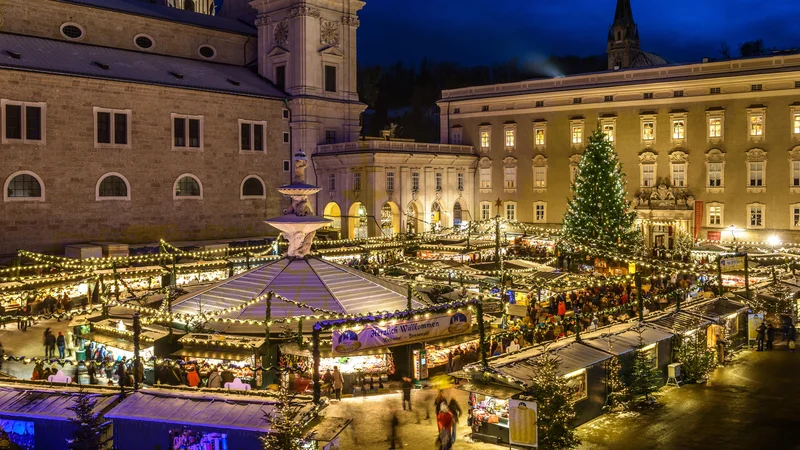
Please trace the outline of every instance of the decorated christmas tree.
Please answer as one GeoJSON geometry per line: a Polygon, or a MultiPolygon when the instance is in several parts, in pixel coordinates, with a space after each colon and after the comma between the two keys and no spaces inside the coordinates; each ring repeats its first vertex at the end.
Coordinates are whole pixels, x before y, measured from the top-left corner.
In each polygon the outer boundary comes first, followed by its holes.
{"type": "Polygon", "coordinates": [[[549,450],[562,450],[574,448],[581,443],[576,436],[573,428],[569,427],[569,422],[576,416],[572,400],[574,394],[558,371],[559,364],[557,359],[547,352],[534,361],[534,379],[531,388],[531,395],[535,398],[538,408],[538,425],[539,448],[549,450]]]}
{"type": "Polygon", "coordinates": [[[661,373],[656,364],[656,359],[643,349],[645,346],[640,331],[639,344],[637,348],[632,370],[631,377],[630,391],[634,398],[639,403],[651,403],[655,400],[653,395],[663,384],[661,373]]]}
{"type": "Polygon", "coordinates": [[[629,395],[629,391],[621,376],[622,367],[618,357],[615,355],[610,360],[607,367],[607,392],[606,403],[603,410],[610,411],[618,411],[626,408],[629,395]]]}
{"type": "Polygon", "coordinates": [[[80,390],[74,397],[75,402],[72,406],[66,407],[76,416],[68,419],[74,424],[75,428],[72,439],[67,441],[69,450],[95,450],[101,448],[101,429],[102,421],[99,416],[94,411],[97,401],[95,396],[84,391],[80,390]]]}
{"type": "Polygon", "coordinates": [[[264,411],[264,419],[269,425],[271,432],[261,438],[264,450],[304,450],[313,440],[313,435],[306,432],[305,428],[306,422],[306,415],[303,410],[306,403],[298,401],[296,395],[291,394],[286,387],[282,385],[278,392],[277,403],[272,411],[264,411]]]}
{"type": "Polygon", "coordinates": [[[681,363],[681,370],[683,378],[687,382],[702,382],[706,380],[717,364],[715,351],[709,349],[707,343],[707,333],[706,329],[700,329],[680,340],[676,356],[677,361],[681,363]]]}
{"type": "Polygon", "coordinates": [[[637,214],[630,209],[630,203],[626,198],[625,177],[612,143],[607,140],[606,136],[598,127],[589,138],[587,147],[582,157],[572,186],[573,198],[569,200],[564,219],[563,237],[568,245],[590,244],[603,247],[615,246],[619,244],[635,245],[637,232],[633,225],[637,214]]]}

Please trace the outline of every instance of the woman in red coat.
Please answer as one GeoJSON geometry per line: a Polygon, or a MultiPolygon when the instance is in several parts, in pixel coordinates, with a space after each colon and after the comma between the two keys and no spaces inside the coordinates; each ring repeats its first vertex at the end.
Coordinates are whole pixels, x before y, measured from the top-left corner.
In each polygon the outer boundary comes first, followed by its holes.
{"type": "Polygon", "coordinates": [[[558,315],[563,319],[566,313],[566,306],[564,301],[562,300],[563,301],[559,301],[557,309],[558,309],[558,315]]]}

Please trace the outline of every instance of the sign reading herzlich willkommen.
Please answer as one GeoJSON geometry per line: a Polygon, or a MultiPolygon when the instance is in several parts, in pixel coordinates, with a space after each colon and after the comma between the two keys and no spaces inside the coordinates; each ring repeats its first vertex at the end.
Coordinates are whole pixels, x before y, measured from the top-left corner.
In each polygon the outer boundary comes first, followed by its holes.
{"type": "Polygon", "coordinates": [[[380,325],[376,323],[370,324],[357,331],[351,330],[334,330],[332,337],[332,350],[335,355],[345,355],[372,348],[392,346],[424,341],[467,333],[472,329],[471,315],[470,311],[465,311],[426,318],[402,321],[398,321],[392,324],[380,325]]]}

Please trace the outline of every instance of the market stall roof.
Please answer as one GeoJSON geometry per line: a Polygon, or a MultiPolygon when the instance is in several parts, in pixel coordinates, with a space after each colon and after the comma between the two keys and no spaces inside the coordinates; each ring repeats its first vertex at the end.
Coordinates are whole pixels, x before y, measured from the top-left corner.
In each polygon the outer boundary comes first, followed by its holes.
{"type": "MultiPolygon", "coordinates": [[[[263,321],[265,316],[266,300],[244,306],[254,298],[271,291],[284,297],[319,309],[336,313],[353,314],[403,310],[407,307],[407,287],[334,263],[313,257],[299,258],[285,257],[277,261],[272,262],[198,292],[180,298],[173,304],[173,313],[191,314],[200,312],[212,313],[230,308],[235,310],[221,315],[220,318],[263,321]]],[[[271,308],[271,318],[279,318],[315,314],[311,310],[274,298],[271,308]]],[[[263,327],[238,323],[210,322],[209,327],[230,333],[263,332],[263,327]]],[[[425,305],[412,299],[412,307],[419,308],[425,305]]]]}
{"type": "MultiPolygon", "coordinates": [[[[296,342],[278,344],[282,354],[288,354],[310,358],[312,357],[311,347],[301,349],[296,342]]],[[[364,350],[348,353],[347,357],[354,356],[379,355],[387,354],[391,354],[391,349],[387,347],[375,347],[364,350]]],[[[330,345],[320,345],[320,356],[324,358],[328,358],[341,355],[334,355],[330,345]]]]}
{"type": "Polygon", "coordinates": [[[471,393],[475,393],[503,400],[506,400],[524,391],[492,383],[488,384],[472,382],[469,382],[458,386],[458,389],[471,393]]]}
{"type": "Polygon", "coordinates": [[[740,302],[722,297],[712,299],[703,301],[694,305],[688,306],[686,307],[686,311],[714,320],[744,311],[749,310],[748,306],[740,302]]]}
{"type": "MultiPolygon", "coordinates": [[[[56,390],[44,389],[40,386],[1,385],[0,390],[0,416],[10,416],[16,418],[23,418],[67,421],[75,416],[75,412],[66,409],[74,405],[78,390],[65,386],[61,386],[56,390]]],[[[117,402],[119,398],[118,392],[111,394],[90,394],[98,401],[93,412],[101,413],[117,402]]]]}
{"type": "Polygon", "coordinates": [[[254,356],[253,351],[246,352],[244,351],[226,351],[198,348],[183,348],[183,349],[173,352],[170,356],[183,359],[219,360],[226,361],[244,361],[254,356]]]}
{"type": "Polygon", "coordinates": [[[673,335],[654,326],[648,324],[630,323],[622,323],[587,333],[580,334],[582,339],[581,343],[602,351],[612,354],[621,355],[636,350],[640,344],[639,338],[641,333],[641,344],[648,345],[671,338],[673,335]]]}
{"type": "MultiPolygon", "coordinates": [[[[562,376],[593,365],[611,358],[611,354],[578,343],[574,338],[567,338],[545,346],[529,347],[516,352],[510,353],[489,359],[489,366],[491,370],[500,374],[514,379],[526,386],[530,386],[533,382],[533,378],[536,368],[534,362],[546,352],[557,358],[559,364],[557,372],[562,376]]],[[[481,371],[480,363],[468,365],[469,369],[481,371]]]]}
{"type": "MultiPolygon", "coordinates": [[[[105,415],[106,418],[148,422],[156,422],[180,425],[194,425],[225,429],[230,429],[263,433],[271,431],[269,425],[264,419],[264,412],[269,413],[275,410],[275,399],[255,398],[230,394],[190,393],[177,393],[154,389],[130,394],[127,398],[105,415]]],[[[311,402],[302,408],[302,412],[306,413],[312,410],[311,402]]]]}
{"type": "Polygon", "coordinates": [[[648,320],[648,322],[657,325],[670,331],[679,334],[698,329],[712,323],[711,321],[702,317],[681,310],[679,311],[674,311],[653,319],[648,320]]]}
{"type": "MultiPolygon", "coordinates": [[[[92,332],[92,333],[83,334],[80,337],[97,343],[101,345],[116,348],[130,352],[134,352],[134,346],[133,342],[120,337],[110,336],[105,334],[92,332]]],[[[149,347],[146,343],[142,348],[149,347]]]]}

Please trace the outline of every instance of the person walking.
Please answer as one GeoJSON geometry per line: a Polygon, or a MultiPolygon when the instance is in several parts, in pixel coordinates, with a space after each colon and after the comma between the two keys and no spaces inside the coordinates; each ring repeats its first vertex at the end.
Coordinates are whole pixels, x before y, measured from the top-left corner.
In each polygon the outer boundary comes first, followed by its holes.
{"type": "Polygon", "coordinates": [[[45,332],[44,339],[45,348],[46,352],[46,358],[53,358],[55,353],[56,339],[48,327],[45,332]]]}
{"type": "Polygon", "coordinates": [[[448,450],[452,448],[452,431],[453,417],[446,404],[441,404],[441,407],[437,415],[437,422],[439,429],[439,437],[441,441],[442,450],[448,450]]]}
{"type": "Polygon", "coordinates": [[[452,421],[451,442],[454,444],[456,440],[456,435],[458,422],[461,415],[462,411],[455,398],[451,398],[448,405],[448,408],[452,416],[452,421]]]}
{"type": "Polygon", "coordinates": [[[337,401],[341,401],[341,394],[343,387],[343,377],[339,370],[338,366],[334,366],[333,377],[333,386],[335,393],[337,401]]]}
{"type": "Polygon", "coordinates": [[[447,402],[445,396],[444,398],[443,390],[439,390],[438,394],[434,400],[434,405],[435,415],[438,419],[438,416],[443,406],[447,406],[446,405],[447,402]]]}
{"type": "Polygon", "coordinates": [[[402,400],[403,410],[406,410],[406,402],[408,405],[408,410],[412,411],[411,393],[413,386],[411,378],[407,377],[403,377],[402,382],[402,390],[403,396],[402,400]]]}
{"type": "Polygon", "coordinates": [[[767,350],[769,351],[773,350],[773,344],[775,337],[776,328],[774,327],[772,323],[770,323],[766,331],[767,337],[767,350]]]}
{"type": "Polygon", "coordinates": [[[58,336],[56,339],[56,345],[58,349],[59,355],[59,359],[65,359],[66,340],[62,333],[63,332],[58,332],[58,336]]]}
{"type": "Polygon", "coordinates": [[[766,332],[766,326],[765,322],[762,321],[761,325],[757,328],[757,351],[763,351],[764,349],[764,344],[766,332]]]}
{"type": "Polygon", "coordinates": [[[390,440],[391,445],[389,448],[392,450],[399,448],[396,446],[397,436],[397,429],[399,425],[399,420],[396,407],[392,409],[392,414],[390,422],[390,431],[391,429],[390,440]]]}
{"type": "Polygon", "coordinates": [[[327,369],[325,374],[323,375],[322,379],[323,383],[323,387],[325,387],[326,394],[329,398],[333,390],[332,384],[333,382],[333,376],[330,370],[331,369],[327,369]]]}

